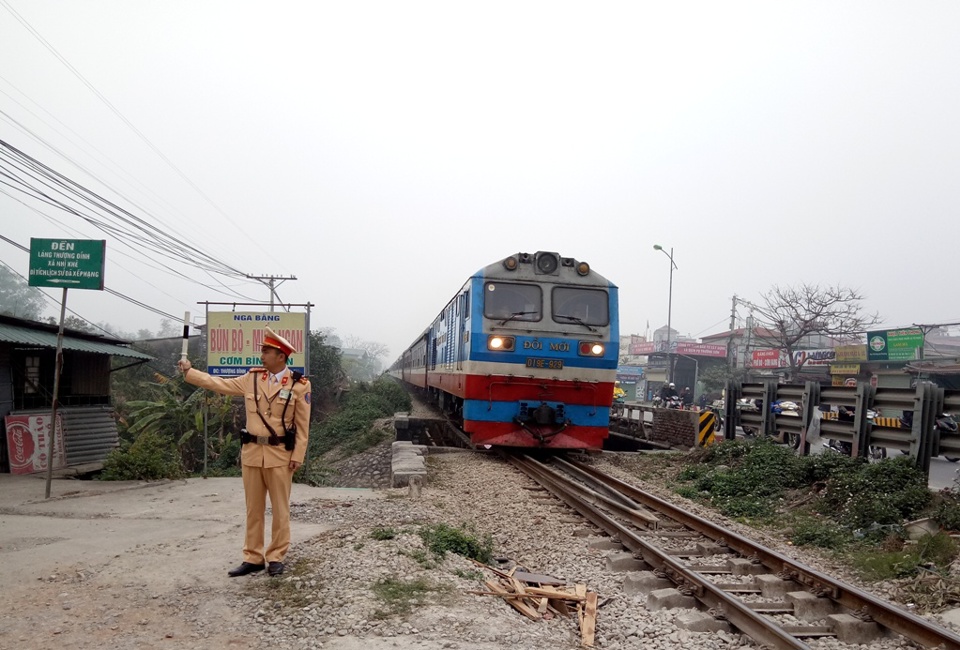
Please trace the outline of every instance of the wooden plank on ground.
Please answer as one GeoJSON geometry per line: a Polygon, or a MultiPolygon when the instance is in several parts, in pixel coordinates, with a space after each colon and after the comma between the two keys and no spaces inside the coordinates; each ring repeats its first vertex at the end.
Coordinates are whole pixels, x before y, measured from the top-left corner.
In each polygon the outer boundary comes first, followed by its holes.
{"type": "Polygon", "coordinates": [[[583,597],[560,590],[547,587],[526,587],[526,592],[529,594],[539,596],[544,596],[553,599],[576,601],[580,601],[584,599],[583,597]]]}
{"type": "MultiPolygon", "coordinates": [[[[578,603],[577,610],[578,626],[580,630],[583,630],[584,622],[584,609],[582,603],[578,603]]],[[[586,585],[582,584],[577,584],[575,588],[577,596],[586,599],[586,585]]]]}
{"type": "Polygon", "coordinates": [[[507,591],[495,582],[489,580],[484,583],[489,589],[502,595],[507,596],[506,601],[507,603],[532,620],[538,620],[541,618],[538,612],[522,601],[515,595],[507,591]]]}
{"type": "Polygon", "coordinates": [[[541,574],[536,574],[520,570],[513,573],[513,577],[528,583],[536,583],[542,585],[560,586],[566,584],[565,581],[552,576],[541,574]]]}
{"type": "Polygon", "coordinates": [[[545,597],[541,597],[539,605],[537,609],[538,613],[542,615],[547,612],[549,604],[549,599],[545,597]]]}
{"type": "Polygon", "coordinates": [[[562,600],[551,599],[549,602],[550,603],[550,607],[554,609],[558,614],[567,618],[571,616],[569,608],[566,603],[562,600]]]}
{"type": "Polygon", "coordinates": [[[587,647],[593,647],[595,639],[597,604],[597,592],[589,592],[586,596],[585,608],[583,622],[581,629],[582,646],[587,647]]]}

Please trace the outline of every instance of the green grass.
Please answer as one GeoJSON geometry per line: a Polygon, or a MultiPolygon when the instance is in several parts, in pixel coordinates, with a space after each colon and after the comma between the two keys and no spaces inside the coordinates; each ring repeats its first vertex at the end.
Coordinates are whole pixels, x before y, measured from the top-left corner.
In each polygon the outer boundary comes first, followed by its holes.
{"type": "Polygon", "coordinates": [[[375,611],[374,618],[381,620],[393,616],[403,616],[409,614],[416,607],[439,602],[438,596],[446,593],[448,589],[430,582],[422,577],[412,580],[405,580],[394,577],[379,580],[371,588],[374,594],[383,606],[375,611]]]}

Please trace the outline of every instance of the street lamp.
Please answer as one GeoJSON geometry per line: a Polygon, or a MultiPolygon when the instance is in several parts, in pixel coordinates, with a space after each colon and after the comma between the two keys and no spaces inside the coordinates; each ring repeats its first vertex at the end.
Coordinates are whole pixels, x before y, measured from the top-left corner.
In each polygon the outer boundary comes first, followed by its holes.
{"type": "Polygon", "coordinates": [[[674,261],[673,254],[673,248],[671,247],[669,254],[660,244],[654,244],[653,248],[664,253],[670,261],[669,287],[668,300],[668,328],[667,339],[668,361],[668,381],[672,383],[674,379],[673,354],[671,351],[671,338],[672,294],[672,281],[673,271],[677,266],[674,261]]]}

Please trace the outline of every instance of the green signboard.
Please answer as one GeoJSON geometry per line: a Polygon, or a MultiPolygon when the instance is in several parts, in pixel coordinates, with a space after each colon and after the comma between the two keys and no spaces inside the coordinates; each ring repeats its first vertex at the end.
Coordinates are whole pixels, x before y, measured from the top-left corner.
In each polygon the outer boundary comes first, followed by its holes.
{"type": "Polygon", "coordinates": [[[31,238],[29,276],[29,286],[42,287],[57,287],[69,289],[84,289],[103,290],[104,286],[105,240],[68,240],[31,238]]]}
{"type": "Polygon", "coordinates": [[[919,359],[919,354],[924,342],[924,336],[920,327],[907,329],[867,332],[867,353],[869,361],[883,361],[914,360],[919,359]]]}

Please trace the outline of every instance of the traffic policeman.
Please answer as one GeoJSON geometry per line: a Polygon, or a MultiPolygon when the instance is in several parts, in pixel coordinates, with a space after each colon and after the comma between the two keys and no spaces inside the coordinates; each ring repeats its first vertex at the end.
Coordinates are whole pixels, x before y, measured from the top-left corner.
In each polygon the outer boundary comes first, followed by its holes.
{"type": "Polygon", "coordinates": [[[265,326],[261,355],[262,367],[252,368],[247,374],[237,377],[215,377],[193,368],[188,360],[180,360],[179,365],[186,382],[225,395],[243,396],[246,408],[246,428],[241,431],[241,464],[246,506],[246,529],[242,564],[227,572],[230,577],[241,576],[267,569],[270,576],[282,575],[284,568],[283,562],[290,545],[290,513],[289,504],[293,472],[304,462],[309,432],[311,384],[308,380],[289,370],[286,360],[297,351],[286,339],[265,326]],[[265,507],[268,494],[272,509],[272,531],[269,545],[264,550],[265,507]]]}

